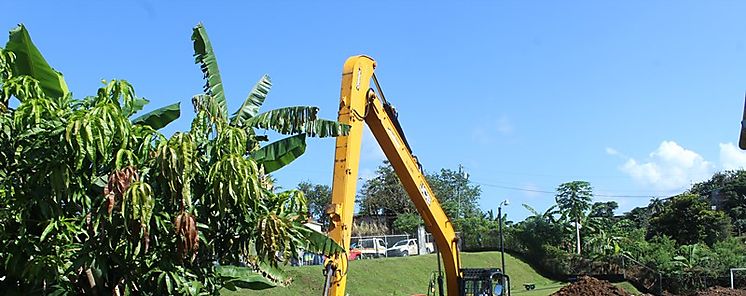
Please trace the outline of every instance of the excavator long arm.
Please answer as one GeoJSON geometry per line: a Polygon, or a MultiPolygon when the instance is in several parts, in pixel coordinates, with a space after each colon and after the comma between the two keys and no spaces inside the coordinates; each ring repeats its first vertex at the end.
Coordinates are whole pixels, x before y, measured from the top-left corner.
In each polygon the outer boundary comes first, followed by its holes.
{"type": "MultiPolygon", "coordinates": [[[[459,295],[460,261],[454,227],[435,197],[409,148],[398,124],[395,111],[377,96],[370,86],[376,64],[372,58],[365,56],[352,56],[344,63],[338,121],[351,126],[349,135],[337,138],[335,156],[331,206],[327,209],[331,222],[329,236],[349,251],[350,244],[363,129],[363,121],[367,124],[394,169],[428,229],[432,233],[439,252],[443,259],[448,295],[454,296],[459,295]]],[[[340,254],[329,259],[326,264],[327,280],[325,288],[325,295],[344,296],[348,266],[346,254],[340,254]]]]}

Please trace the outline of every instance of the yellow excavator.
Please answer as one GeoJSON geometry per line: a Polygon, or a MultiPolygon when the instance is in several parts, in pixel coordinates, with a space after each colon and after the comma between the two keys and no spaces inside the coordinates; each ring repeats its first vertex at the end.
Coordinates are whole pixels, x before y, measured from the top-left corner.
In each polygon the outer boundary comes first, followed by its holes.
{"type": "MultiPolygon", "coordinates": [[[[387,102],[374,71],[377,63],[368,56],[361,55],[348,58],[343,68],[338,122],[351,125],[350,134],[336,138],[332,200],[327,210],[331,222],[329,236],[346,250],[350,248],[352,227],[363,129],[363,123],[367,124],[399,178],[422,218],[427,229],[432,233],[438,253],[438,268],[442,259],[446,282],[446,291],[443,287],[442,273],[438,272],[436,285],[441,296],[446,292],[448,296],[503,296],[509,294],[509,277],[497,268],[462,268],[458,248],[458,241],[453,224],[447,216],[431,189],[422,172],[420,164],[412,152],[397,118],[397,111],[387,102]],[[371,88],[372,81],[376,89],[371,88]]],[[[323,291],[323,296],[344,296],[347,282],[348,263],[346,254],[341,254],[329,258],[325,263],[324,272],[326,278],[323,291]]]]}

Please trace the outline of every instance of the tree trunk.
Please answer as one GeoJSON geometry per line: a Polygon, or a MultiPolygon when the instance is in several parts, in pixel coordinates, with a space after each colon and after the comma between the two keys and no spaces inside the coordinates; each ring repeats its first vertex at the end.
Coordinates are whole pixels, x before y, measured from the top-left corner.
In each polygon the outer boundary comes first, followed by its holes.
{"type": "Polygon", "coordinates": [[[576,220],[575,226],[576,230],[576,246],[577,254],[579,255],[581,254],[581,250],[580,233],[580,225],[578,221],[576,220]]]}

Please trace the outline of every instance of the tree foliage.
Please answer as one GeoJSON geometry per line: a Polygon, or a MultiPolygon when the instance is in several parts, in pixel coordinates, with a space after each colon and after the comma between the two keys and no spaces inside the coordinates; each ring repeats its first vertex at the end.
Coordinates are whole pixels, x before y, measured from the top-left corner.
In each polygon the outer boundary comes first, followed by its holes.
{"type": "Polygon", "coordinates": [[[710,204],[715,206],[719,210],[724,211],[731,219],[734,232],[740,235],[746,233],[746,171],[741,170],[737,171],[728,171],[715,173],[709,180],[695,184],[691,188],[690,192],[706,198],[710,201],[710,204]]]}
{"type": "Polygon", "coordinates": [[[399,214],[410,213],[416,213],[416,209],[400,181],[393,168],[388,161],[384,161],[376,170],[375,176],[365,181],[360,191],[360,196],[357,198],[361,214],[374,215],[394,216],[399,214]]]}
{"type": "Polygon", "coordinates": [[[260,109],[267,97],[272,85],[269,75],[263,75],[250,91],[240,108],[229,118],[227,108],[227,102],[215,52],[203,24],[198,24],[193,30],[192,38],[194,51],[195,62],[200,65],[205,81],[203,94],[198,95],[193,98],[195,109],[201,109],[206,120],[218,121],[234,130],[232,134],[237,134],[240,129],[252,140],[252,145],[259,145],[259,142],[267,141],[266,136],[258,136],[254,129],[272,130],[289,137],[270,143],[259,148],[253,146],[249,151],[264,173],[270,173],[283,167],[299,157],[306,149],[305,137],[334,137],[348,134],[350,126],[333,121],[318,118],[318,107],[310,106],[297,106],[280,108],[259,113],[260,109]]]}
{"type": "Polygon", "coordinates": [[[556,211],[554,205],[544,212],[539,212],[527,205],[523,205],[534,214],[504,230],[508,235],[506,241],[506,249],[527,255],[528,257],[536,259],[535,263],[540,263],[545,259],[552,258],[552,254],[560,254],[562,245],[565,245],[567,234],[564,225],[555,219],[556,211]],[[552,251],[548,251],[551,247],[552,251]]]}
{"type": "MultiPolygon", "coordinates": [[[[524,254],[534,263],[551,272],[562,274],[573,274],[595,272],[594,267],[618,264],[621,255],[627,256],[654,270],[661,272],[665,289],[678,294],[690,293],[713,284],[712,277],[726,277],[729,267],[746,265],[746,245],[742,237],[731,236],[729,229],[739,224],[731,222],[732,217],[736,217],[741,195],[741,179],[746,174],[739,172],[716,173],[711,180],[696,184],[686,193],[669,198],[652,198],[647,206],[635,208],[620,217],[613,214],[618,205],[615,201],[590,203],[591,199],[580,199],[582,210],[571,212],[575,201],[557,199],[557,204],[550,206],[545,212],[540,212],[529,206],[524,205],[532,215],[508,228],[508,240],[506,245],[510,250],[524,254]],[[574,247],[567,242],[573,240],[573,235],[585,251],[581,254],[575,254],[574,247]],[[573,226],[582,225],[580,231],[573,226]]],[[[633,264],[626,272],[633,272],[640,266],[633,264]]]]}
{"type": "MultiPolygon", "coordinates": [[[[0,112],[0,260],[1,290],[7,293],[21,292],[25,295],[60,294],[217,294],[221,287],[251,286],[257,279],[276,285],[287,284],[288,278],[277,268],[281,262],[296,255],[300,249],[329,254],[345,251],[331,240],[305,227],[308,211],[306,200],[301,191],[274,192],[266,181],[270,178],[262,172],[267,159],[258,162],[252,155],[263,148],[252,127],[233,124],[227,116],[218,73],[209,42],[201,26],[195,27],[197,61],[206,69],[206,94],[194,97],[195,116],[190,130],[166,137],[156,130],[179,117],[178,105],[171,105],[132,119],[148,101],[135,95],[134,88],[124,80],[108,81],[92,96],[76,100],[67,90],[62,75],[46,64],[22,26],[11,32],[23,38],[12,37],[5,49],[0,49],[2,96],[0,112]],[[254,277],[220,265],[247,264],[254,277]],[[17,100],[16,109],[7,102],[17,100]]],[[[326,135],[338,134],[345,129],[334,123],[327,126],[339,127],[326,135]]],[[[243,119],[254,111],[238,111],[243,119]]],[[[260,100],[250,96],[251,105],[260,100]]]]}
{"type": "Polygon", "coordinates": [[[591,212],[587,215],[591,217],[614,218],[614,211],[619,207],[617,201],[608,201],[606,202],[595,202],[591,207],[591,212]]]}
{"type": "Polygon", "coordinates": [[[327,185],[315,184],[305,181],[298,184],[297,190],[303,192],[308,202],[308,206],[310,214],[313,218],[324,226],[328,226],[328,216],[326,213],[326,209],[329,204],[331,204],[331,199],[332,195],[331,188],[327,185]]]}
{"type": "Polygon", "coordinates": [[[576,250],[577,254],[581,254],[581,238],[580,229],[584,221],[587,217],[586,211],[590,209],[592,197],[592,188],[589,182],[583,181],[574,181],[572,182],[564,183],[559,186],[555,198],[560,212],[564,217],[573,222],[576,234],[576,250]]]}
{"type": "Polygon", "coordinates": [[[591,207],[591,202],[593,195],[590,183],[583,181],[573,181],[559,185],[557,189],[557,193],[555,197],[558,208],[561,214],[573,221],[579,221],[591,207]]]}
{"type": "MultiPolygon", "coordinates": [[[[360,192],[358,200],[361,213],[372,215],[394,215],[410,213],[417,213],[414,206],[395,172],[388,161],[384,161],[378,168],[374,177],[365,181],[360,192]]],[[[426,174],[426,178],[433,192],[448,216],[453,219],[459,218],[456,214],[461,213],[462,217],[481,216],[482,212],[478,207],[478,202],[481,195],[481,188],[469,182],[463,173],[449,169],[442,169],[436,173],[426,174]]]]}
{"type": "Polygon", "coordinates": [[[406,214],[401,214],[397,216],[393,224],[395,229],[396,233],[403,234],[416,234],[417,230],[419,226],[424,224],[422,218],[416,213],[404,213],[406,214]]]}
{"type": "Polygon", "coordinates": [[[731,225],[730,218],[722,212],[711,209],[707,201],[697,195],[687,194],[683,194],[678,196],[673,197],[660,213],[656,215],[652,218],[649,232],[649,236],[662,235],[669,236],[679,244],[694,244],[702,242],[711,245],[726,238],[730,235],[730,229],[731,225]]]}
{"type": "Polygon", "coordinates": [[[465,174],[458,171],[444,168],[436,173],[431,173],[426,176],[429,183],[432,189],[448,216],[453,218],[464,217],[469,217],[481,215],[481,211],[477,205],[481,196],[481,190],[480,186],[469,182],[465,174]]]}

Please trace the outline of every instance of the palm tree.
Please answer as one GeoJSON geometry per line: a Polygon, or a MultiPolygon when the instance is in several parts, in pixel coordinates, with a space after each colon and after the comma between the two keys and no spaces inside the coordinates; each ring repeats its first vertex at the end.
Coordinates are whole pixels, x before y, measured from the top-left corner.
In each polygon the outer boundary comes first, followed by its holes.
{"type": "Polygon", "coordinates": [[[584,181],[574,181],[572,182],[564,183],[559,186],[557,190],[556,201],[562,215],[573,221],[576,234],[576,248],[577,254],[581,254],[581,246],[580,233],[581,223],[585,215],[585,212],[591,207],[592,193],[592,188],[588,182],[584,181]]]}
{"type": "Polygon", "coordinates": [[[647,206],[650,211],[652,215],[658,214],[658,213],[662,212],[665,204],[663,200],[659,198],[655,197],[650,199],[650,204],[647,206]]]}

